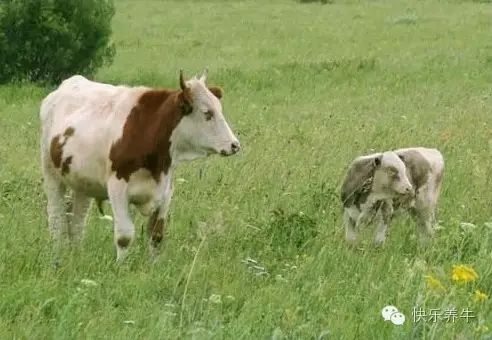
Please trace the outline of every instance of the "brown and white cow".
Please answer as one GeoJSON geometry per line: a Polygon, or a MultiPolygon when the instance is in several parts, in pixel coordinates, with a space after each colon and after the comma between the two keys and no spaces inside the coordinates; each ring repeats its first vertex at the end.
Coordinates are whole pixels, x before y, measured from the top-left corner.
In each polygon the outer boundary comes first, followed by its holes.
{"type": "Polygon", "coordinates": [[[433,224],[435,220],[435,213],[440,191],[444,167],[444,161],[442,155],[438,150],[419,147],[415,147],[362,156],[355,159],[351,164],[345,177],[341,191],[341,198],[344,209],[344,221],[347,243],[356,243],[360,226],[376,218],[378,225],[374,239],[376,246],[384,243],[388,226],[396,209],[408,209],[416,221],[423,241],[433,233],[433,224]]]}
{"type": "Polygon", "coordinates": [[[232,155],[239,151],[241,145],[224,118],[221,104],[222,90],[217,87],[208,87],[205,83],[205,75],[185,81],[181,72],[179,90],[116,86],[94,82],[77,75],[66,80],[43,100],[40,112],[42,127],[41,154],[49,224],[53,239],[59,247],[66,234],[71,241],[78,241],[82,238],[87,214],[92,198],[99,202],[108,199],[112,208],[114,223],[114,238],[117,250],[117,260],[123,260],[134,237],[135,229],[129,211],[129,204],[135,205],[143,215],[151,215],[148,225],[151,249],[155,249],[163,237],[165,220],[173,191],[171,179],[173,168],[181,162],[207,156],[211,154],[232,155]],[[64,198],[67,187],[73,190],[72,210],[69,219],[65,208],[64,198]]]}

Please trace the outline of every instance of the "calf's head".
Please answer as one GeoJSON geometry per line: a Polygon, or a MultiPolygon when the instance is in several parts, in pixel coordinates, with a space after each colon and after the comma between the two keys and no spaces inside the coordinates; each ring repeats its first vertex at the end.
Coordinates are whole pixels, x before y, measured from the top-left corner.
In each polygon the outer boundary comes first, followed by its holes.
{"type": "Polygon", "coordinates": [[[373,192],[379,194],[391,197],[399,195],[413,195],[414,189],[407,175],[407,169],[401,157],[394,152],[388,151],[374,158],[374,168],[375,166],[373,185],[373,192]]]}
{"type": "Polygon", "coordinates": [[[182,71],[180,73],[180,82],[181,92],[179,96],[180,103],[183,115],[171,138],[171,142],[177,153],[178,158],[184,160],[188,160],[213,154],[219,154],[225,156],[229,156],[238,152],[240,148],[240,144],[237,138],[232,131],[224,117],[222,109],[221,100],[223,93],[221,88],[213,86],[209,87],[205,84],[206,78],[205,72],[200,78],[195,77],[189,80],[185,81],[182,71]]]}

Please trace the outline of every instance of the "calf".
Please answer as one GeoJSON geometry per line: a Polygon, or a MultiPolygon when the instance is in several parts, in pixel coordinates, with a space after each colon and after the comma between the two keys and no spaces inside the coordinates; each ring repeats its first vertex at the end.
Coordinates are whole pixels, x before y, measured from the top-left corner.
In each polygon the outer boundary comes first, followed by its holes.
{"type": "Polygon", "coordinates": [[[388,226],[390,222],[394,211],[401,208],[409,211],[416,221],[422,238],[433,234],[433,224],[435,220],[436,205],[439,197],[444,167],[444,160],[439,150],[420,147],[415,147],[379,153],[358,157],[351,163],[341,189],[341,198],[344,209],[344,222],[347,242],[356,244],[360,226],[376,218],[378,225],[374,239],[374,244],[379,245],[384,243],[388,226]]]}
{"type": "Polygon", "coordinates": [[[223,116],[221,103],[222,91],[219,87],[207,87],[204,76],[186,81],[180,72],[180,90],[139,87],[115,86],[90,81],[81,76],[74,76],[66,80],[43,100],[40,112],[42,129],[41,144],[41,155],[49,225],[54,242],[59,246],[66,234],[70,240],[78,241],[82,238],[86,216],[92,198],[99,202],[108,199],[111,205],[114,219],[114,239],[117,251],[117,260],[123,260],[134,237],[135,229],[129,213],[129,204],[135,205],[143,215],[149,215],[148,232],[152,249],[156,248],[163,238],[165,220],[173,192],[171,178],[173,170],[180,162],[214,154],[226,156],[235,154],[240,148],[239,143],[223,116]],[[63,197],[68,187],[73,191],[72,210],[68,221],[63,197]]]}

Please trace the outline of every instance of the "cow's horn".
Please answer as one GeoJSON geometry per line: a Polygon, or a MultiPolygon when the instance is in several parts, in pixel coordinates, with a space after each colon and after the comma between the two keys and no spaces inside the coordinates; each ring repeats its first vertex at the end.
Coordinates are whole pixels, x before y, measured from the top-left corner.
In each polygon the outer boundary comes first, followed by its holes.
{"type": "Polygon", "coordinates": [[[186,88],[186,86],[183,73],[183,69],[180,69],[180,86],[182,90],[185,90],[186,88]]]}
{"type": "Polygon", "coordinates": [[[205,69],[201,77],[200,78],[201,81],[205,82],[208,75],[208,67],[206,68],[205,69]]]}

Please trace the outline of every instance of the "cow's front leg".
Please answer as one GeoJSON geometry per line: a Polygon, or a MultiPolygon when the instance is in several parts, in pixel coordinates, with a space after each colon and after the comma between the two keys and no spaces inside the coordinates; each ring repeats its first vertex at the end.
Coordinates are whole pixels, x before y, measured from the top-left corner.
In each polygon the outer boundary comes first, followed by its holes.
{"type": "Polygon", "coordinates": [[[383,201],[378,212],[378,224],[375,235],[374,239],[374,243],[376,246],[380,246],[384,244],[386,238],[387,230],[391,220],[393,213],[393,206],[392,201],[383,201]]]}
{"type": "Polygon", "coordinates": [[[170,180],[166,183],[165,194],[162,203],[152,215],[149,219],[147,227],[148,234],[149,240],[149,247],[151,258],[155,259],[158,253],[158,248],[161,243],[164,236],[166,222],[173,191],[171,185],[170,180]]]}
{"type": "Polygon", "coordinates": [[[112,176],[108,182],[108,194],[113,213],[114,225],[114,239],[117,251],[117,262],[122,262],[127,255],[128,249],[133,240],[135,232],[135,229],[129,213],[129,202],[127,190],[129,184],[123,179],[117,179],[116,176],[112,176]]]}

